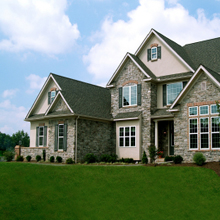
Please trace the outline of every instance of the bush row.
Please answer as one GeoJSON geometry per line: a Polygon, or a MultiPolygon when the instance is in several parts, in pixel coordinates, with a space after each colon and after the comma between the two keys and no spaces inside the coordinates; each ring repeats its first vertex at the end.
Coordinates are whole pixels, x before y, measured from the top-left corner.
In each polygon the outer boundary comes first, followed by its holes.
{"type": "Polygon", "coordinates": [[[165,162],[172,161],[176,164],[180,164],[183,160],[182,156],[178,155],[176,156],[166,156],[165,158],[165,162]]]}

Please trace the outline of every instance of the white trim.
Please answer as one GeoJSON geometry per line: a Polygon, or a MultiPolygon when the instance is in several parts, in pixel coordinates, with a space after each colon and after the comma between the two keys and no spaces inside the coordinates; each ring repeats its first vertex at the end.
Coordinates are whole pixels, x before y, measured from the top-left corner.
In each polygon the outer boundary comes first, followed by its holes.
{"type": "Polygon", "coordinates": [[[199,66],[199,67],[192,77],[188,82],[187,84],[180,93],[175,100],[171,106],[170,109],[172,109],[182,97],[185,92],[191,84],[193,81],[197,76],[202,69],[203,71],[203,72],[207,74],[214,82],[214,84],[215,82],[217,86],[220,87],[220,84],[202,65],[199,66]]]}
{"type": "Polygon", "coordinates": [[[55,97],[55,98],[51,104],[48,108],[45,114],[46,117],[53,106],[55,102],[58,98],[59,94],[67,106],[71,113],[75,113],[73,111],[68,104],[62,94],[60,90],[55,97]]]}
{"type": "Polygon", "coordinates": [[[114,121],[120,121],[133,120],[138,120],[139,118],[140,117],[136,117],[132,118],[127,118],[117,119],[112,120],[114,121]]]}
{"type": "Polygon", "coordinates": [[[44,126],[39,126],[38,129],[38,138],[37,136],[38,140],[38,147],[44,147],[44,126]],[[43,128],[43,135],[40,135],[40,128],[43,128]],[[42,145],[40,145],[40,136],[42,139],[42,145]]]}
{"type": "Polygon", "coordinates": [[[147,36],[146,36],[144,40],[139,47],[135,53],[135,56],[138,55],[138,54],[142,48],[145,44],[148,39],[152,34],[152,33],[160,39],[163,43],[164,44],[168,47],[175,56],[186,66],[190,69],[190,71],[194,72],[194,70],[191,66],[190,68],[190,65],[183,60],[182,57],[180,57],[166,42],[153,30],[155,29],[151,29],[151,30],[147,36]]]}
{"type": "Polygon", "coordinates": [[[109,88],[114,88],[116,86],[114,85],[110,85],[105,87],[109,88]]]}
{"type": "Polygon", "coordinates": [[[209,117],[201,117],[199,121],[200,123],[200,150],[208,150],[209,148],[209,143],[210,145],[209,140],[210,140],[209,137],[209,117]],[[206,132],[202,132],[201,129],[201,120],[204,119],[208,119],[208,131],[206,132]],[[201,136],[202,138],[202,134],[207,134],[208,136],[208,147],[206,148],[201,148],[202,141],[201,136]]]}
{"type": "Polygon", "coordinates": [[[205,105],[201,105],[200,107],[199,105],[199,114],[200,116],[204,116],[209,115],[209,105],[205,105]],[[208,113],[206,114],[201,114],[201,110],[200,110],[202,107],[206,107],[207,106],[208,110],[208,113]]]}
{"type": "Polygon", "coordinates": [[[189,121],[189,150],[198,150],[198,128],[199,130],[198,125],[198,118],[190,118],[189,121]],[[197,120],[197,132],[195,133],[190,133],[190,120],[197,120]],[[191,148],[190,145],[191,147],[190,137],[191,135],[195,135],[196,133],[197,137],[197,148],[191,148]]]}
{"type": "Polygon", "coordinates": [[[118,147],[121,148],[136,148],[136,139],[137,141],[136,135],[137,131],[136,133],[136,126],[122,126],[118,127],[119,131],[118,136],[118,142],[119,140],[118,145],[118,147]],[[135,136],[131,136],[131,128],[134,127],[135,129],[135,136]],[[128,137],[129,139],[129,146],[125,146],[125,138],[128,137]],[[135,146],[131,146],[131,138],[134,137],[135,139],[135,146]],[[127,128],[129,128],[129,136],[125,136],[125,128],[129,127],[127,128]],[[120,128],[124,128],[124,135],[122,136],[120,136],[120,128]],[[123,146],[120,146],[120,137],[123,137],[123,146]]]}
{"type": "Polygon", "coordinates": [[[152,47],[151,50],[151,61],[154,61],[158,59],[157,57],[158,56],[157,47],[152,47]],[[157,56],[155,58],[153,58],[153,55],[152,50],[155,49],[156,49],[156,52],[153,54],[157,56]]]}
{"type": "Polygon", "coordinates": [[[192,106],[194,107],[189,107],[189,113],[188,111],[189,115],[188,113],[189,117],[198,116],[198,106],[192,106]],[[197,114],[195,115],[190,115],[190,108],[196,108],[197,110],[197,114]]]}
{"type": "Polygon", "coordinates": [[[215,133],[219,134],[219,131],[217,131],[213,132],[212,129],[212,118],[219,118],[219,116],[215,117],[211,117],[211,123],[210,121],[211,125],[211,150],[220,150],[220,148],[213,148],[212,141],[213,141],[212,134],[217,134],[215,133]]]}
{"type": "Polygon", "coordinates": [[[64,145],[64,124],[58,124],[58,136],[57,134],[58,141],[57,139],[58,144],[57,142],[58,146],[56,147],[58,147],[58,151],[63,151],[64,145]],[[59,149],[59,139],[63,139],[63,148],[61,149],[59,149]],[[59,130],[61,125],[63,126],[63,136],[60,136],[60,132],[59,134],[60,130],[59,130]]]}
{"type": "Polygon", "coordinates": [[[124,107],[137,106],[137,85],[133,85],[131,86],[126,86],[122,87],[122,107],[124,107]],[[128,105],[124,105],[124,90],[125,88],[129,88],[129,98],[128,102],[129,104],[128,105]],[[131,90],[132,87],[136,87],[136,103],[135,104],[131,104],[131,97],[132,99],[131,95],[132,96],[131,92],[132,88],[131,90]]]}
{"type": "Polygon", "coordinates": [[[30,115],[30,114],[34,108],[39,99],[48,83],[51,78],[52,78],[52,79],[56,85],[58,89],[58,90],[62,90],[61,89],[59,85],[56,81],[52,75],[52,74],[51,72],[44,84],[37,97],[31,108],[28,113],[26,117],[26,120],[30,115]]]}

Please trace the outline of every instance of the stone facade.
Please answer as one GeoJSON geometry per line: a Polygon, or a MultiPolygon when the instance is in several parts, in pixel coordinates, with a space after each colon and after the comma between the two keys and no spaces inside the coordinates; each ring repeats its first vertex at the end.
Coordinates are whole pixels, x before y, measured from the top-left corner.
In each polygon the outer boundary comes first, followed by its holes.
{"type": "MultiPolygon", "coordinates": [[[[181,155],[185,162],[193,162],[193,156],[197,151],[193,150],[189,150],[189,117],[188,110],[189,106],[196,106],[203,105],[207,103],[214,104],[216,100],[219,100],[220,95],[220,91],[209,79],[203,72],[197,80],[190,90],[184,98],[181,103],[181,109],[179,113],[175,113],[174,122],[174,141],[175,145],[174,150],[175,155],[181,155]],[[202,89],[202,83],[206,83],[206,90],[202,89]]],[[[203,153],[208,161],[218,161],[220,158],[220,150],[211,150],[211,142],[210,138],[209,139],[210,150],[198,150],[203,153]]],[[[211,126],[209,126],[209,138],[211,130],[211,126]]],[[[209,115],[205,117],[211,118],[211,115],[209,111],[209,115]]],[[[199,119],[200,115],[195,117],[199,119]]],[[[198,139],[199,141],[199,134],[198,139]]]]}

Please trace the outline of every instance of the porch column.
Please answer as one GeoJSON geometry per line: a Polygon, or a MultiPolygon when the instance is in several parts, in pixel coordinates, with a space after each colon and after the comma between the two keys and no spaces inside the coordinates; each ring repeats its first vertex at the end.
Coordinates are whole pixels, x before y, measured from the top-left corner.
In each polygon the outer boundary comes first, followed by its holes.
{"type": "Polygon", "coordinates": [[[157,150],[158,148],[158,122],[159,121],[155,120],[155,146],[157,150]]]}

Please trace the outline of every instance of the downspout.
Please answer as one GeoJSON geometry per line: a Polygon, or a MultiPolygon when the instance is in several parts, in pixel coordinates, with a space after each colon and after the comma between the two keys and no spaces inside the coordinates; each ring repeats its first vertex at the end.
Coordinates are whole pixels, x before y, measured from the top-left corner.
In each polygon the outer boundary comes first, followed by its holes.
{"type": "Polygon", "coordinates": [[[78,123],[79,115],[76,119],[76,128],[75,141],[75,153],[74,151],[75,157],[75,163],[77,163],[77,131],[78,123]]]}

